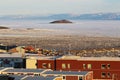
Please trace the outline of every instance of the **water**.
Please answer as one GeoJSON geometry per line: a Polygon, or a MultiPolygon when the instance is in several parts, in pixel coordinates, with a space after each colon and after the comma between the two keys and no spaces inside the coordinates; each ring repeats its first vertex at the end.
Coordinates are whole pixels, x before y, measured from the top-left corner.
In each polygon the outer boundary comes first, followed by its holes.
{"type": "Polygon", "coordinates": [[[83,20],[79,21],[73,21],[73,24],[50,24],[48,23],[54,20],[43,20],[45,21],[37,20],[11,20],[13,21],[9,20],[0,20],[0,25],[3,26],[9,27],[14,29],[19,28],[17,29],[22,28],[20,29],[26,28],[30,28],[45,29],[61,30],[65,30],[70,32],[74,34],[84,35],[91,36],[103,36],[116,37],[120,37],[120,21],[109,21],[105,20],[91,21],[86,21],[88,20],[82,21],[83,20]]]}

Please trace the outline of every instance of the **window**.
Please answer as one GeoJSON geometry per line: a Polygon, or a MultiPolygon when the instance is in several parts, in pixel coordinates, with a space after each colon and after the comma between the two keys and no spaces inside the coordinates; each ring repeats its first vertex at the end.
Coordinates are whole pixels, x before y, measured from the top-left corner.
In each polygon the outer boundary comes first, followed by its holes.
{"type": "Polygon", "coordinates": [[[92,67],[92,65],[90,64],[88,64],[88,69],[91,69],[92,67]]]}
{"type": "Polygon", "coordinates": [[[67,79],[65,78],[67,77],[63,76],[63,80],[67,79]]]}
{"type": "Polygon", "coordinates": [[[105,72],[102,72],[101,77],[104,78],[105,78],[106,74],[105,72]]]}
{"type": "Polygon", "coordinates": [[[42,66],[42,68],[47,68],[47,64],[45,63],[43,63],[42,66]]]}
{"type": "Polygon", "coordinates": [[[79,80],[83,80],[82,77],[79,77],[79,80]]]}
{"type": "Polygon", "coordinates": [[[49,62],[48,64],[48,68],[51,68],[51,64],[49,62]]]}
{"type": "Polygon", "coordinates": [[[109,79],[111,74],[109,72],[107,75],[109,79]]]}
{"type": "Polygon", "coordinates": [[[110,69],[110,64],[108,64],[107,67],[107,69],[110,69]]]}
{"type": "Polygon", "coordinates": [[[83,69],[86,69],[86,64],[83,64],[83,69]]]}
{"type": "Polygon", "coordinates": [[[34,76],[39,76],[39,74],[34,74],[34,76]]]}
{"type": "Polygon", "coordinates": [[[106,69],[106,65],[104,64],[102,64],[101,67],[101,69],[106,69]]]}
{"type": "Polygon", "coordinates": [[[63,63],[62,65],[62,69],[65,69],[66,68],[66,64],[63,63]]]}
{"type": "Polygon", "coordinates": [[[70,64],[68,64],[68,69],[70,69],[70,64]]]}

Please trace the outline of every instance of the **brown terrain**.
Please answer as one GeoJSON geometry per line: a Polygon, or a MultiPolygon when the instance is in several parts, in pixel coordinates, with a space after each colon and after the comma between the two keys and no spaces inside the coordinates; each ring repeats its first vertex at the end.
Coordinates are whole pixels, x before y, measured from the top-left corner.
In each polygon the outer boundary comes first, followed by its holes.
{"type": "MultiPolygon", "coordinates": [[[[15,30],[9,29],[7,30],[1,30],[0,33],[0,43],[7,45],[19,45],[26,46],[31,45],[35,47],[40,48],[51,50],[55,49],[57,51],[61,54],[68,54],[69,52],[74,55],[85,56],[116,56],[120,56],[120,38],[104,37],[91,37],[76,35],[66,34],[68,35],[58,34],[56,34],[61,32],[62,31],[46,30],[48,29],[39,30],[35,30],[19,29],[15,30]]],[[[64,32],[63,30],[62,34],[64,32]]]]}

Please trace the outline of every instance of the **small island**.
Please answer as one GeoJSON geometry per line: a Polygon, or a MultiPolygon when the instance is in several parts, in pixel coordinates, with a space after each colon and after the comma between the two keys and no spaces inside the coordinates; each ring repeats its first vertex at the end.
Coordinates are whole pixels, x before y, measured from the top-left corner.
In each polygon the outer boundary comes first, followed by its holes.
{"type": "Polygon", "coordinates": [[[68,20],[64,20],[66,19],[62,20],[57,20],[49,23],[74,23],[68,20]]]}
{"type": "Polygon", "coordinates": [[[0,26],[0,29],[10,29],[8,27],[0,26]]]}

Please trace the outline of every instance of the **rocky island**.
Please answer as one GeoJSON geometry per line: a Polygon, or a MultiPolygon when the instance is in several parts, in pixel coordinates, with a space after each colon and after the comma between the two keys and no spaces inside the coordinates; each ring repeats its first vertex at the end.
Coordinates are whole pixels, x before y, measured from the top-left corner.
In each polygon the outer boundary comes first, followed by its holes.
{"type": "Polygon", "coordinates": [[[68,20],[62,19],[64,20],[57,20],[49,23],[74,23],[68,20]]]}
{"type": "Polygon", "coordinates": [[[8,27],[0,26],[0,29],[10,29],[8,27]]]}

